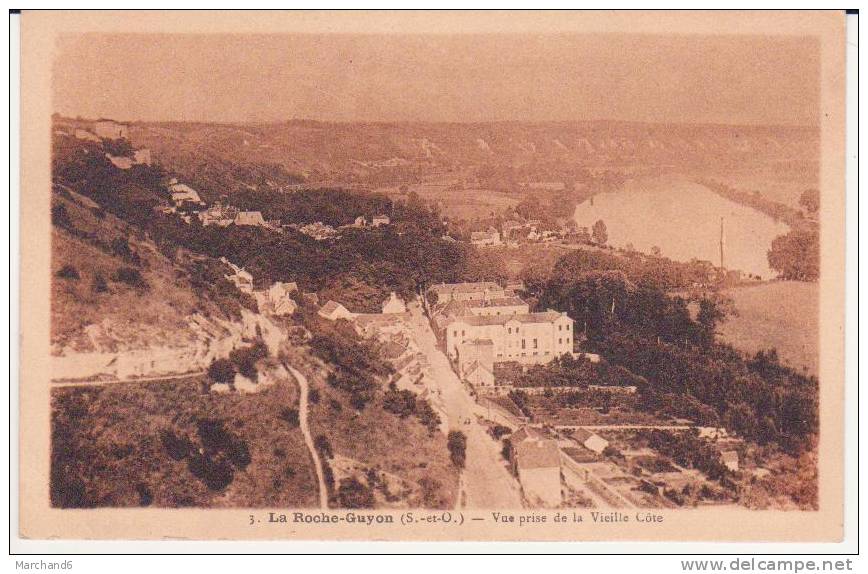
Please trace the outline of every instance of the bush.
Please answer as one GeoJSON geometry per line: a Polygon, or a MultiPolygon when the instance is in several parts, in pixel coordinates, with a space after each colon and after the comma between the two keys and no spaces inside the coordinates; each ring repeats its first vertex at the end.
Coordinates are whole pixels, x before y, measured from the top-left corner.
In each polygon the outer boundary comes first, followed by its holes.
{"type": "Polygon", "coordinates": [[[415,413],[420,423],[428,429],[429,434],[433,434],[437,429],[441,422],[439,415],[434,410],[428,400],[416,398],[416,411],[415,413]]]}
{"type": "Polygon", "coordinates": [[[70,280],[80,280],[80,275],[78,271],[74,266],[70,265],[64,265],[56,274],[58,277],[70,280]]]}
{"type": "Polygon", "coordinates": [[[386,411],[396,415],[402,418],[408,417],[416,412],[416,394],[409,390],[398,390],[390,388],[385,394],[383,400],[383,407],[386,411]]]}
{"type": "Polygon", "coordinates": [[[268,356],[268,349],[262,341],[258,341],[251,346],[233,350],[230,354],[229,359],[235,366],[237,371],[249,379],[256,380],[257,376],[256,363],[258,360],[268,356]]]}
{"type": "Polygon", "coordinates": [[[356,509],[361,508],[373,508],[375,501],[372,489],[355,478],[342,479],[338,489],[337,496],[340,507],[356,509]]]}
{"type": "Polygon", "coordinates": [[[460,431],[450,431],[447,438],[447,447],[450,453],[450,459],[455,466],[460,469],[464,468],[466,461],[466,435],[460,431]]]}
{"type": "Polygon", "coordinates": [[[230,384],[234,381],[235,373],[235,368],[232,362],[226,359],[216,359],[208,366],[208,376],[213,382],[223,384],[230,384]]]}
{"type": "Polygon", "coordinates": [[[114,281],[124,283],[137,289],[146,290],[150,287],[139,271],[136,269],[128,267],[120,267],[115,273],[112,278],[114,281]]]}
{"type": "Polygon", "coordinates": [[[52,206],[51,215],[52,223],[56,226],[68,229],[73,227],[71,219],[65,206],[61,204],[52,206]]]}
{"type": "Polygon", "coordinates": [[[330,459],[333,458],[333,453],[331,445],[328,439],[323,435],[318,435],[314,441],[314,445],[320,456],[326,459],[330,459]]]}
{"type": "Polygon", "coordinates": [[[91,289],[94,294],[103,293],[108,292],[108,285],[105,279],[101,274],[97,273],[93,278],[91,285],[91,289]]]}
{"type": "Polygon", "coordinates": [[[280,419],[286,422],[292,427],[298,427],[300,423],[299,415],[299,411],[297,409],[287,408],[283,408],[280,413],[279,416],[280,419]]]}
{"type": "Polygon", "coordinates": [[[498,440],[504,436],[511,433],[511,431],[507,426],[497,424],[492,429],[491,427],[490,432],[493,437],[498,440]]]}

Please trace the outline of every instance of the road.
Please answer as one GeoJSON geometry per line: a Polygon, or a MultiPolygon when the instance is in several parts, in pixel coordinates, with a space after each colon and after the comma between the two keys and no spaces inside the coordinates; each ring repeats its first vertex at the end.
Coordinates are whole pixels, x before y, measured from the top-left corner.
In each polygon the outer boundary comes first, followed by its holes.
{"type": "Polygon", "coordinates": [[[308,414],[309,404],[308,400],[309,390],[309,384],[305,376],[296,369],[288,365],[285,365],[296,379],[298,383],[300,391],[299,402],[299,425],[303,435],[305,443],[310,453],[315,469],[317,477],[319,493],[319,504],[321,509],[328,509],[328,494],[324,478],[322,464],[310,433],[308,422],[308,414]]]}
{"type": "Polygon", "coordinates": [[[459,507],[477,509],[517,509],[523,507],[523,499],[517,482],[509,472],[500,453],[501,445],[487,433],[485,427],[477,422],[476,414],[485,411],[475,401],[453,371],[447,358],[439,348],[433,332],[418,303],[410,305],[411,322],[417,344],[428,360],[431,375],[428,384],[432,385],[431,392],[440,392],[447,415],[449,429],[462,431],[467,436],[466,467],[462,472],[459,502],[459,507]]]}

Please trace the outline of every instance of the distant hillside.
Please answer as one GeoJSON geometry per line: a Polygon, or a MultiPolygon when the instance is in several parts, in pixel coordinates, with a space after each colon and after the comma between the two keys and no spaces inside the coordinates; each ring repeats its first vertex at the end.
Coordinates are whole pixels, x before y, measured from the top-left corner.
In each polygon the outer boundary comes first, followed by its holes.
{"type": "MultiPolygon", "coordinates": [[[[600,121],[535,123],[519,122],[474,123],[334,123],[297,120],[272,124],[134,123],[129,132],[134,146],[151,148],[154,159],[167,169],[184,174],[213,199],[224,193],[252,189],[290,189],[297,184],[387,186],[445,177],[483,177],[487,182],[560,181],[580,179],[583,170],[616,169],[631,171],[652,168],[675,169],[700,175],[717,175],[720,170],[742,173],[740,181],[754,183],[757,173],[770,173],[777,179],[794,172],[811,175],[816,171],[819,149],[819,131],[805,127],[650,124],[600,121]]],[[[61,118],[59,125],[74,121],[61,118]]]]}

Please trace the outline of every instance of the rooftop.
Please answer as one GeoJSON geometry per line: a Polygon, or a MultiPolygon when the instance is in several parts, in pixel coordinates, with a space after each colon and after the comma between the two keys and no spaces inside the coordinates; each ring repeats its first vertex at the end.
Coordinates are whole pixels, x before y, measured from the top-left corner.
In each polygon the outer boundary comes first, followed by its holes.
{"type": "Polygon", "coordinates": [[[563,317],[567,317],[566,313],[562,313],[557,311],[549,310],[550,311],[531,313],[524,313],[512,315],[466,316],[454,319],[454,322],[461,322],[473,326],[504,325],[510,322],[529,323],[541,323],[552,322],[563,317]]]}
{"type": "Polygon", "coordinates": [[[502,291],[504,289],[496,283],[492,282],[466,282],[462,283],[447,284],[443,283],[434,285],[430,288],[438,292],[451,292],[455,291],[460,292],[472,292],[490,290],[502,291]]]}
{"type": "Polygon", "coordinates": [[[555,440],[547,439],[528,439],[520,442],[514,446],[517,465],[519,469],[552,468],[560,468],[560,451],[555,440]]]}

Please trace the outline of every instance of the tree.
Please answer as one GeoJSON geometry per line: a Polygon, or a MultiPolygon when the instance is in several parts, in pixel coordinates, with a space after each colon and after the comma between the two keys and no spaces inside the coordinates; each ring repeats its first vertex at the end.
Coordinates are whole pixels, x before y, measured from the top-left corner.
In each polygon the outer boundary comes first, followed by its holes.
{"type": "Polygon", "coordinates": [[[340,507],[353,509],[364,508],[374,508],[375,501],[372,489],[364,484],[354,477],[350,478],[342,479],[338,489],[337,496],[340,507]]]}
{"type": "Polygon", "coordinates": [[[592,228],[592,238],[594,242],[600,245],[605,245],[608,240],[608,235],[606,226],[603,220],[599,220],[595,222],[592,228]]]}
{"type": "Polygon", "coordinates": [[[216,383],[225,384],[229,384],[233,382],[235,374],[235,368],[232,362],[226,359],[216,359],[208,366],[208,375],[210,379],[216,383]]]}
{"type": "Polygon", "coordinates": [[[450,453],[450,458],[452,462],[457,468],[462,469],[465,467],[466,459],[466,435],[460,431],[450,431],[447,438],[447,447],[450,453]]]}
{"type": "Polygon", "coordinates": [[[805,210],[809,214],[815,214],[818,212],[820,205],[820,201],[819,190],[812,188],[803,191],[799,199],[799,203],[805,210]]]}
{"type": "Polygon", "coordinates": [[[819,236],[817,231],[804,229],[795,229],[774,239],[767,254],[769,266],[780,274],[781,278],[802,281],[816,281],[819,276],[819,236]]]}

